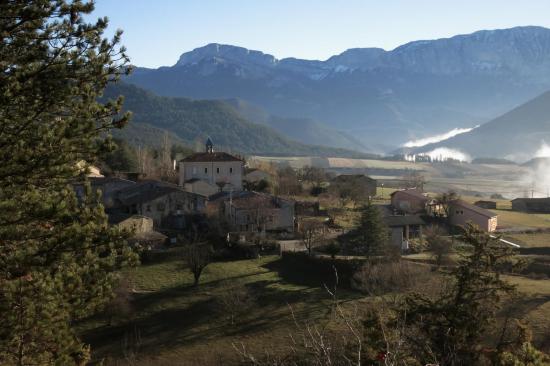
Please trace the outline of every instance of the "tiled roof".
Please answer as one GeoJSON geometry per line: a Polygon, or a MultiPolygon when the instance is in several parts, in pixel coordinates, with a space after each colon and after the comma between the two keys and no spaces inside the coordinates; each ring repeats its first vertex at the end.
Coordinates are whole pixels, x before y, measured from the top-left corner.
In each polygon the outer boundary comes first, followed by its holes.
{"type": "Polygon", "coordinates": [[[205,152],[203,153],[195,153],[179,161],[184,162],[219,162],[240,161],[244,161],[239,158],[224,152],[213,152],[211,153],[205,152]]]}
{"type": "Polygon", "coordinates": [[[370,181],[374,181],[376,180],[372,178],[363,174],[341,174],[332,179],[334,180],[332,181],[343,181],[341,182],[347,181],[351,181],[357,179],[366,179],[370,181]]]}
{"type": "Polygon", "coordinates": [[[199,196],[195,193],[187,192],[177,185],[165,182],[157,181],[143,181],[135,185],[125,188],[119,191],[116,198],[124,205],[129,205],[151,201],[159,197],[175,192],[179,192],[185,194],[199,196]]]}
{"type": "Polygon", "coordinates": [[[498,215],[486,209],[473,205],[462,200],[456,200],[452,202],[452,205],[455,206],[461,207],[477,213],[483,216],[489,217],[489,218],[498,216],[498,215]]]}
{"type": "Polygon", "coordinates": [[[421,192],[416,189],[406,189],[404,190],[399,190],[392,193],[391,196],[392,196],[398,193],[402,193],[413,197],[420,198],[425,200],[429,200],[430,199],[421,192]]]}

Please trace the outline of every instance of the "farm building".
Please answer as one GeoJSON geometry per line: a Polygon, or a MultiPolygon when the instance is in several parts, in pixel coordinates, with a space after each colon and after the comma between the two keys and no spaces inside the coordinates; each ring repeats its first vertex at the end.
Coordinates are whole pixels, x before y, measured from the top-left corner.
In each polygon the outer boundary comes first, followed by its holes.
{"type": "Polygon", "coordinates": [[[384,217],[384,223],[390,228],[391,236],[391,243],[403,250],[409,249],[409,242],[411,239],[422,238],[422,228],[427,225],[419,215],[392,215],[384,217]]]}
{"type": "Polygon", "coordinates": [[[406,189],[402,190],[396,191],[391,194],[391,204],[395,210],[401,211],[401,212],[413,214],[418,213],[425,212],[433,200],[423,193],[416,189],[406,189]]]}
{"type": "Polygon", "coordinates": [[[497,207],[497,206],[496,202],[492,201],[479,200],[474,203],[475,206],[480,207],[486,209],[496,209],[497,207]]]}
{"type": "Polygon", "coordinates": [[[468,223],[473,223],[483,230],[489,232],[495,231],[497,227],[497,214],[494,213],[486,209],[468,203],[462,200],[456,200],[451,203],[449,209],[450,223],[455,226],[464,226],[468,223]]]}
{"type": "Polygon", "coordinates": [[[512,201],[512,210],[517,211],[539,213],[550,213],[550,198],[517,198],[512,201]]]}

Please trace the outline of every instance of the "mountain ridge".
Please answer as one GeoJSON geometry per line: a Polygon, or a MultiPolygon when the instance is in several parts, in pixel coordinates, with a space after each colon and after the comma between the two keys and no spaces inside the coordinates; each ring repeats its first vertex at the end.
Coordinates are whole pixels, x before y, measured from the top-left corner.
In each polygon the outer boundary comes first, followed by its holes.
{"type": "MultiPolygon", "coordinates": [[[[392,150],[407,141],[445,132],[454,128],[471,127],[490,120],[550,88],[550,29],[532,26],[480,32],[427,41],[413,41],[389,51],[373,48],[359,48],[347,50],[324,61],[289,58],[278,60],[274,56],[240,47],[212,44],[184,53],[176,65],[152,70],[139,69],[125,80],[163,96],[203,99],[241,99],[265,109],[270,115],[302,121],[321,121],[327,128],[353,136],[369,149],[379,152],[392,150]]],[[[297,136],[309,125],[297,123],[289,136],[297,136]]]]}

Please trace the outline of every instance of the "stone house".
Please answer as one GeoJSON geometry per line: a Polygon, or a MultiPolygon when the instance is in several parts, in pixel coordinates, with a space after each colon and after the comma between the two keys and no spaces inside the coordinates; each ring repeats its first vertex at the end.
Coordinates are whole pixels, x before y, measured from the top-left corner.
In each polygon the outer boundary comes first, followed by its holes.
{"type": "Polygon", "coordinates": [[[215,194],[219,192],[219,187],[210,184],[206,181],[196,178],[192,178],[192,179],[185,181],[183,185],[184,190],[188,192],[199,194],[205,196],[210,196],[215,194]]]}
{"type": "Polygon", "coordinates": [[[231,227],[231,231],[246,232],[257,232],[276,231],[293,232],[295,215],[294,212],[294,201],[267,194],[255,192],[240,192],[224,200],[223,212],[225,219],[231,227]]]}
{"type": "Polygon", "coordinates": [[[542,213],[550,213],[550,198],[517,198],[512,201],[512,210],[517,211],[525,212],[542,213]]]}
{"type": "Polygon", "coordinates": [[[184,187],[186,183],[198,180],[205,182],[219,191],[221,190],[228,191],[241,191],[243,186],[242,184],[244,161],[240,158],[234,156],[224,152],[215,152],[211,139],[209,138],[206,143],[206,152],[193,154],[179,161],[179,186],[184,187]]]}
{"type": "Polygon", "coordinates": [[[139,215],[121,214],[109,215],[109,223],[110,223],[119,227],[133,232],[133,235],[129,239],[129,244],[138,244],[145,247],[152,248],[159,247],[166,243],[168,237],[163,234],[156,231],[154,229],[153,219],[149,217],[139,215]]]}
{"type": "MultiPolygon", "coordinates": [[[[88,178],[92,191],[101,194],[101,201],[107,212],[114,207],[114,198],[117,192],[125,188],[135,185],[136,183],[133,181],[115,177],[91,177],[88,178]]],[[[78,182],[73,185],[76,195],[80,199],[84,199],[85,193],[84,182],[78,182]]]]}
{"type": "Polygon", "coordinates": [[[391,204],[394,209],[401,212],[411,214],[424,213],[429,210],[429,206],[433,204],[433,200],[423,193],[416,189],[405,189],[396,191],[391,194],[391,204]]]}
{"type": "Polygon", "coordinates": [[[455,200],[450,204],[449,211],[451,225],[458,226],[464,226],[468,223],[472,223],[478,226],[482,230],[488,232],[492,232],[496,230],[498,222],[497,219],[498,215],[486,209],[473,205],[462,200],[455,200]]]}
{"type": "Polygon", "coordinates": [[[185,226],[185,217],[191,215],[196,215],[204,212],[206,205],[206,197],[195,193],[186,192],[183,188],[173,184],[157,181],[144,181],[117,192],[115,200],[115,205],[118,212],[122,213],[146,216],[152,219],[155,228],[176,229],[183,229],[185,226]]]}

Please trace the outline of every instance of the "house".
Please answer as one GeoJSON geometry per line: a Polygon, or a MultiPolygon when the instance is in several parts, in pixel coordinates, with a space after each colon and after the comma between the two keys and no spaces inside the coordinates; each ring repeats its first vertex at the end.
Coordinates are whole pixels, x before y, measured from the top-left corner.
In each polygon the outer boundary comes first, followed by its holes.
{"type": "Polygon", "coordinates": [[[498,215],[486,209],[468,203],[462,200],[456,200],[450,203],[449,210],[450,224],[456,226],[464,226],[468,223],[472,223],[478,226],[481,230],[489,232],[495,231],[497,227],[497,217],[498,215]]]}
{"type": "Polygon", "coordinates": [[[332,179],[331,185],[349,185],[355,190],[361,190],[362,196],[365,197],[372,197],[376,195],[377,185],[377,181],[374,179],[363,174],[341,174],[332,179]]]}
{"type": "Polygon", "coordinates": [[[230,194],[224,201],[223,213],[226,220],[231,227],[231,231],[248,232],[257,232],[276,231],[293,232],[295,215],[294,210],[294,201],[263,193],[246,191],[234,194],[230,194]]]}
{"type": "Polygon", "coordinates": [[[426,222],[418,215],[390,215],[384,217],[384,222],[390,229],[391,236],[390,237],[390,243],[404,250],[409,249],[409,241],[412,239],[422,238],[422,229],[426,226],[426,222]]]}
{"type": "Polygon", "coordinates": [[[482,208],[489,209],[496,209],[497,207],[497,205],[495,201],[491,201],[479,200],[474,203],[474,205],[482,208]]]}
{"type": "Polygon", "coordinates": [[[431,199],[420,191],[416,189],[405,189],[396,191],[391,194],[391,204],[395,210],[405,213],[412,214],[423,213],[428,210],[429,206],[433,204],[433,200],[431,199]]]}
{"type": "Polygon", "coordinates": [[[270,182],[272,178],[270,174],[262,170],[258,169],[248,169],[245,174],[243,179],[247,182],[252,183],[257,183],[263,180],[267,182],[270,182]]]}
{"type": "Polygon", "coordinates": [[[390,234],[390,243],[403,250],[409,249],[409,243],[411,239],[422,238],[423,227],[427,225],[420,215],[414,214],[396,214],[394,208],[390,205],[378,205],[377,207],[380,211],[385,225],[389,228],[390,234]]]}
{"type": "MultiPolygon", "coordinates": [[[[88,177],[92,192],[96,192],[101,194],[101,201],[107,212],[114,207],[114,198],[117,192],[125,188],[135,185],[136,183],[133,181],[115,177],[88,177]]],[[[73,187],[78,198],[80,200],[84,199],[85,193],[85,186],[84,182],[73,183],[73,187]]]]}
{"type": "Polygon", "coordinates": [[[115,198],[115,207],[118,212],[122,213],[142,215],[152,219],[155,228],[182,229],[185,227],[185,216],[196,215],[205,211],[207,197],[198,194],[185,191],[183,188],[176,185],[164,182],[149,180],[151,181],[144,181],[118,191],[115,198]]]}
{"type": "Polygon", "coordinates": [[[129,230],[133,233],[129,240],[129,244],[138,245],[150,248],[159,247],[166,243],[167,236],[154,230],[153,225],[153,220],[149,217],[139,215],[121,214],[111,214],[109,217],[109,223],[123,229],[129,230]]]}
{"type": "Polygon", "coordinates": [[[217,188],[217,191],[223,190],[228,191],[242,191],[242,181],[244,162],[242,159],[224,152],[215,152],[212,140],[208,138],[205,152],[193,154],[179,161],[179,186],[184,187],[186,183],[196,179],[207,183],[211,186],[217,188]]]}
{"type": "Polygon", "coordinates": [[[550,213],[550,198],[517,198],[512,201],[512,210],[517,211],[525,212],[542,213],[550,213]]]}
{"type": "Polygon", "coordinates": [[[192,179],[185,181],[183,186],[184,190],[188,192],[195,193],[205,196],[210,196],[215,194],[219,192],[219,187],[212,185],[205,181],[197,178],[192,178],[192,179]]]}

